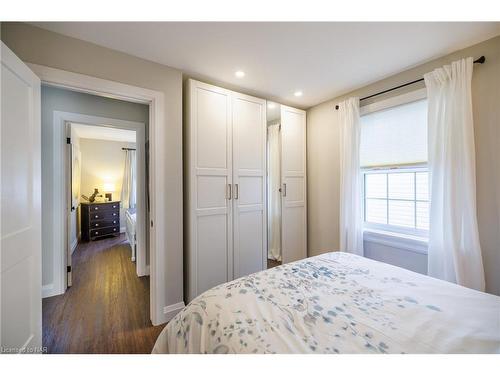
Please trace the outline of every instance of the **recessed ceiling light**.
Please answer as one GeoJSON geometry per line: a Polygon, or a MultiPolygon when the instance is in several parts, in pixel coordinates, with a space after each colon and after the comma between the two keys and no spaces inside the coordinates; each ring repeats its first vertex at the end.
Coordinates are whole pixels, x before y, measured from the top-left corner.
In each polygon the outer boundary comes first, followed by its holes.
{"type": "Polygon", "coordinates": [[[268,108],[270,109],[274,109],[275,107],[275,103],[271,102],[268,103],[268,108]]]}
{"type": "Polygon", "coordinates": [[[299,90],[294,92],[294,96],[299,97],[301,97],[303,94],[303,92],[299,90]]]}
{"type": "Polygon", "coordinates": [[[239,70],[235,72],[235,76],[238,78],[243,78],[245,76],[245,72],[240,70],[239,70]]]}

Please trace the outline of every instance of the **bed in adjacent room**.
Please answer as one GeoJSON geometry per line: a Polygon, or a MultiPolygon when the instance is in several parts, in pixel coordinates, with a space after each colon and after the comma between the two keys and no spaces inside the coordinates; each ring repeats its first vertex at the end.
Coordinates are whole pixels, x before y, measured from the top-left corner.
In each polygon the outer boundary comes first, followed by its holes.
{"type": "Polygon", "coordinates": [[[136,208],[130,208],[125,211],[126,221],[126,237],[130,244],[131,248],[131,260],[134,261],[136,260],[136,208]]]}
{"type": "Polygon", "coordinates": [[[480,292],[383,263],[346,253],[332,252],[267,270],[220,285],[200,295],[170,321],[158,338],[152,353],[500,353],[500,297],[480,292]]]}

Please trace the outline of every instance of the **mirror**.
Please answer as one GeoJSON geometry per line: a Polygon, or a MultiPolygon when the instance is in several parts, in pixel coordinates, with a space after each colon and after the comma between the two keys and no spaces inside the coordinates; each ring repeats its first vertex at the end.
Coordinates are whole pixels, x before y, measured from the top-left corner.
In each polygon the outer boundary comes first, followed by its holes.
{"type": "Polygon", "coordinates": [[[280,104],[268,101],[267,104],[267,211],[268,233],[268,253],[267,268],[271,268],[276,266],[281,265],[282,256],[281,241],[281,142],[281,108],[280,104]]]}

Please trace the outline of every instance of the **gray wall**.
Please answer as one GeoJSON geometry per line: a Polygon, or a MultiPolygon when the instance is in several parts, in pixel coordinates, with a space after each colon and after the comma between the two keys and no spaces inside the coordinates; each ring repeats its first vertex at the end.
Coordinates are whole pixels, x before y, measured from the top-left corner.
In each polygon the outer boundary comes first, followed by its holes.
{"type": "Polygon", "coordinates": [[[1,37],[3,42],[18,56],[24,61],[132,85],[162,92],[164,96],[165,124],[165,139],[160,140],[164,146],[166,158],[163,164],[165,169],[165,180],[161,181],[166,198],[164,207],[158,207],[167,214],[166,227],[157,229],[165,235],[165,243],[159,244],[165,248],[165,262],[162,266],[166,273],[159,276],[163,278],[166,286],[166,294],[157,303],[161,306],[167,306],[183,301],[183,291],[182,202],[182,73],[178,70],[93,44],[21,23],[10,23],[2,22],[1,27],[1,37]]]}
{"type": "MultiPolygon", "coordinates": [[[[75,92],[63,89],[42,86],[41,97],[42,148],[42,267],[42,285],[48,285],[53,283],[53,250],[54,238],[51,237],[55,219],[53,209],[54,204],[51,193],[53,187],[54,173],[60,173],[53,170],[53,149],[57,146],[53,144],[54,135],[53,118],[54,111],[59,111],[139,122],[149,124],[149,109],[146,105],[128,102],[75,92]]],[[[82,191],[82,194],[89,195],[89,191],[82,191]]]]}
{"type": "MultiPolygon", "coordinates": [[[[500,107],[500,36],[413,68],[311,108],[307,111],[308,181],[308,250],[310,256],[339,249],[339,132],[334,104],[353,95],[361,97],[420,78],[429,71],[463,57],[471,56],[476,58],[482,55],[486,56],[486,63],[475,67],[472,86],[476,153],[477,202],[480,238],[486,277],[486,290],[500,296],[500,107]]],[[[417,254],[376,244],[365,244],[367,255],[371,257],[401,266],[411,266],[418,272],[426,273],[426,255],[417,254]]],[[[413,85],[413,87],[377,97],[379,100],[424,86],[413,85]]]]}

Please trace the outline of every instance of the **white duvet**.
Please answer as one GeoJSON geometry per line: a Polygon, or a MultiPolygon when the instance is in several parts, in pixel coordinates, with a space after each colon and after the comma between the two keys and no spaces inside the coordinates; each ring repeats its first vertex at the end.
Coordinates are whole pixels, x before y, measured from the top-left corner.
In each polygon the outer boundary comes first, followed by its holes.
{"type": "Polygon", "coordinates": [[[209,290],[196,298],[167,325],[158,338],[152,353],[500,353],[500,298],[351,254],[334,252],[288,264],[232,281],[209,290]]]}

